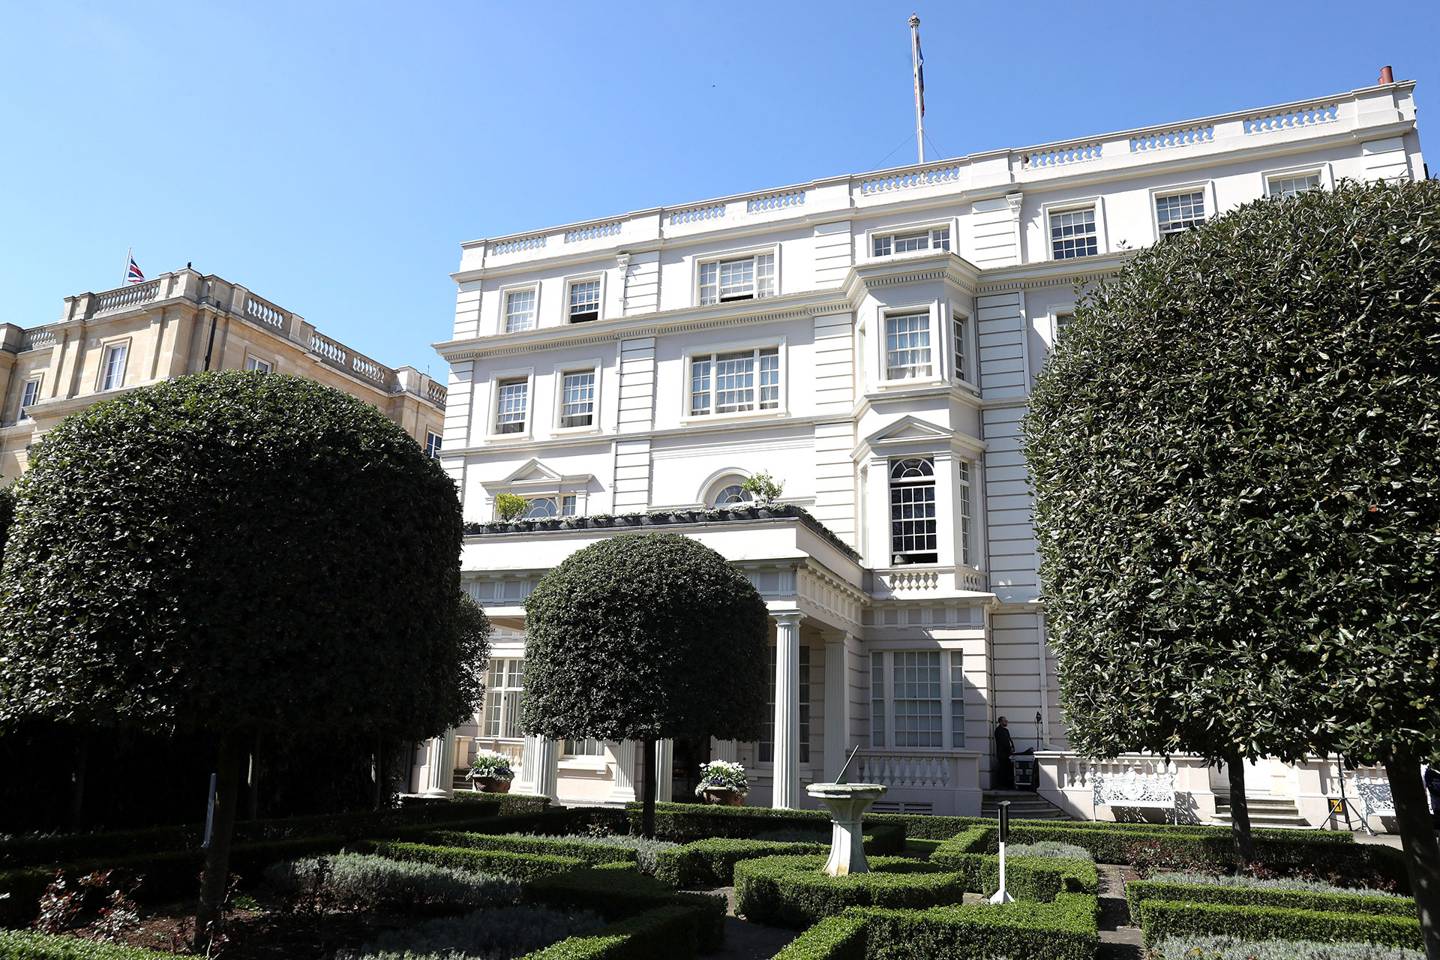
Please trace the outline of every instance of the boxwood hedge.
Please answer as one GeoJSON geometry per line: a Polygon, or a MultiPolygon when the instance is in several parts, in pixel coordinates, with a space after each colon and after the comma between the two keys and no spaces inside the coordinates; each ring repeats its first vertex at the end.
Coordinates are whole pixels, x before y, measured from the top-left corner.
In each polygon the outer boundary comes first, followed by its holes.
{"type": "Polygon", "coordinates": [[[1270,906],[1150,900],[1140,902],[1140,924],[1146,945],[1153,945],[1170,938],[1194,934],[1225,934],[1249,940],[1278,939],[1369,942],[1418,949],[1423,947],[1419,922],[1416,917],[1298,909],[1270,906]]]}
{"type": "Polygon", "coordinates": [[[735,911],[753,921],[801,929],[851,906],[871,905],[901,907],[923,907],[960,902],[965,891],[964,875],[933,864],[902,857],[871,857],[870,872],[834,878],[820,872],[825,860],[824,856],[776,856],[740,861],[734,865],[735,911]]]}
{"type": "Polygon", "coordinates": [[[497,834],[441,830],[428,832],[417,838],[417,842],[440,846],[502,851],[516,853],[536,853],[572,857],[591,865],[619,862],[634,864],[638,861],[637,850],[588,842],[582,838],[566,839],[505,834],[497,834]]]}
{"type": "Polygon", "coordinates": [[[703,944],[717,946],[708,942],[710,922],[705,910],[689,905],[676,904],[656,908],[629,918],[620,920],[591,936],[569,938],[543,950],[528,955],[521,960],[687,960],[696,956],[703,944]]]}
{"type": "Polygon", "coordinates": [[[840,914],[827,917],[806,929],[803,933],[774,956],[771,960],[866,960],[866,921],[852,909],[840,914]]]}
{"type": "Polygon", "coordinates": [[[925,910],[854,908],[844,915],[861,919],[866,926],[866,960],[911,960],[918,957],[943,957],[949,960],[990,960],[995,957],[1042,958],[1049,960],[1093,960],[1099,947],[1096,897],[1085,894],[1060,894],[1052,904],[1017,902],[998,907],[987,905],[940,906],[925,910]]]}
{"type": "Polygon", "coordinates": [[[626,864],[613,863],[541,877],[525,884],[522,890],[522,898],[529,902],[559,907],[578,907],[594,910],[611,921],[666,906],[678,905],[698,910],[705,919],[699,938],[703,950],[717,948],[723,937],[723,923],[728,907],[724,896],[677,892],[654,878],[638,873],[626,864]]]}
{"type": "Polygon", "coordinates": [[[1147,901],[1195,902],[1247,906],[1265,906],[1318,911],[1397,916],[1411,918],[1416,916],[1415,902],[1409,898],[1372,895],[1251,887],[1225,886],[1213,884],[1179,883],[1162,880],[1134,880],[1126,883],[1126,894],[1132,919],[1138,924],[1141,916],[1141,905],[1147,901]]]}
{"type": "Polygon", "coordinates": [[[542,853],[529,853],[425,844],[400,841],[374,841],[358,846],[361,850],[398,860],[418,861],[490,874],[524,882],[552,874],[576,869],[584,865],[579,858],[542,853]]]}
{"type": "MultiPolygon", "coordinates": [[[[1100,877],[1093,862],[1069,858],[1049,857],[1007,856],[1007,889],[1015,899],[1036,902],[1051,902],[1061,892],[1096,894],[1100,877]]],[[[953,838],[939,844],[930,856],[928,862],[959,872],[964,876],[967,890],[988,894],[998,890],[999,858],[982,852],[991,849],[995,841],[996,830],[991,827],[972,827],[953,838]]]]}

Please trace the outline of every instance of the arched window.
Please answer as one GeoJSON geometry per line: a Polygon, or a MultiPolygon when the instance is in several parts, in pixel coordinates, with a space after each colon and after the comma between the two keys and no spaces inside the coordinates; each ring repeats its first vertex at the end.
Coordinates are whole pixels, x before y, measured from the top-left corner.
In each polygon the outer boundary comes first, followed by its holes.
{"type": "Polygon", "coordinates": [[[750,502],[754,499],[751,494],[743,489],[739,483],[730,483],[718,490],[712,499],[711,505],[715,507],[723,507],[750,502]]]}
{"type": "Polygon", "coordinates": [[[891,462],[890,468],[891,550],[893,564],[934,563],[938,561],[937,546],[936,496],[933,460],[926,458],[910,458],[891,462]]]}
{"type": "Polygon", "coordinates": [[[523,516],[527,519],[547,518],[556,516],[558,511],[555,499],[548,497],[538,497],[530,500],[528,509],[523,516]]]}

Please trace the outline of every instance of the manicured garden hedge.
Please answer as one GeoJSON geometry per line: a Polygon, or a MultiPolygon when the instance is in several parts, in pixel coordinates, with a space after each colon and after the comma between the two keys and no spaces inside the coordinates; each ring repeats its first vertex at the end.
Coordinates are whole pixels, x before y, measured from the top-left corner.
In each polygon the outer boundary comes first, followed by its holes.
{"type": "Polygon", "coordinates": [[[774,956],[771,960],[866,960],[866,921],[852,909],[840,914],[827,917],[806,929],[803,933],[774,956]]]}
{"type": "Polygon", "coordinates": [[[862,919],[866,927],[866,960],[911,960],[918,957],[944,957],[950,960],[988,960],[995,957],[1042,958],[1049,960],[1094,960],[1099,945],[1096,897],[1084,894],[1061,894],[1050,904],[1017,902],[1002,906],[980,905],[944,906],[923,910],[857,908],[844,914],[862,919]]]}
{"type": "Polygon", "coordinates": [[[1284,889],[1229,886],[1214,884],[1179,883],[1159,880],[1130,880],[1125,886],[1132,919],[1139,924],[1142,904],[1148,901],[1194,902],[1248,906],[1262,906],[1319,911],[1397,916],[1411,918],[1416,916],[1415,902],[1409,898],[1284,889]]]}
{"type": "Polygon", "coordinates": [[[753,921],[801,929],[851,906],[925,907],[960,902],[965,891],[964,875],[932,864],[903,857],[871,857],[870,872],[834,878],[820,872],[825,860],[824,856],[774,856],[737,862],[734,867],[735,911],[753,921]]]}
{"type": "MultiPolygon", "coordinates": [[[[1051,902],[1062,892],[1097,894],[1099,884],[1098,871],[1092,861],[1055,857],[1010,856],[1007,860],[1007,890],[1015,899],[1036,902],[1051,902]]],[[[999,858],[979,851],[991,850],[996,832],[994,827],[981,826],[968,829],[950,840],[940,843],[927,862],[960,872],[965,878],[966,890],[988,894],[998,891],[999,858]]]]}
{"type": "Polygon", "coordinates": [[[375,841],[359,845],[358,849],[394,859],[424,862],[490,874],[524,882],[552,874],[577,869],[585,864],[579,858],[549,854],[516,852],[423,844],[400,841],[375,841]]]}
{"type": "Polygon", "coordinates": [[[656,857],[655,878],[673,887],[707,887],[726,886],[732,884],[734,865],[741,860],[778,855],[811,855],[824,853],[828,847],[820,843],[792,842],[721,838],[710,838],[659,851],[656,857]]]}
{"type": "Polygon", "coordinates": [[[0,930],[0,960],[174,960],[174,955],[107,943],[99,943],[72,936],[47,934],[29,930],[0,930]]]}
{"type": "MultiPolygon", "coordinates": [[[[710,838],[752,839],[757,834],[785,830],[816,832],[828,845],[829,814],[822,811],[753,807],[729,807],[694,804],[662,803],[656,805],[656,837],[684,843],[710,838]]],[[[866,816],[864,832],[874,840],[868,848],[880,853],[899,853],[904,847],[908,818],[896,816],[866,816]]],[[[639,831],[641,811],[637,803],[626,806],[630,830],[639,831]]]]}
{"type": "Polygon", "coordinates": [[[717,949],[723,938],[723,927],[727,905],[724,897],[697,893],[678,893],[654,878],[640,874],[625,864],[610,863],[598,867],[548,875],[525,884],[521,895],[526,901],[554,907],[582,908],[592,910],[611,920],[622,918],[665,906],[678,905],[698,910],[706,918],[699,937],[702,950],[717,949]]]}
{"type": "Polygon", "coordinates": [[[691,960],[701,949],[702,938],[708,935],[709,919],[703,909],[679,904],[659,907],[615,923],[596,934],[585,937],[572,937],[543,950],[528,955],[521,960],[673,960],[691,960]]]}
{"type": "Polygon", "coordinates": [[[1418,949],[1423,948],[1418,918],[1346,912],[1295,909],[1267,906],[1249,906],[1157,900],[1145,900],[1140,905],[1140,925],[1147,945],[1153,945],[1169,938],[1197,934],[1225,934],[1248,940],[1276,939],[1369,942],[1418,949]]]}
{"type": "Polygon", "coordinates": [[[442,830],[429,832],[418,837],[417,842],[438,846],[491,850],[519,853],[537,853],[576,858],[590,865],[621,862],[634,865],[638,859],[637,850],[595,843],[587,843],[583,838],[565,839],[517,835],[442,830]]]}

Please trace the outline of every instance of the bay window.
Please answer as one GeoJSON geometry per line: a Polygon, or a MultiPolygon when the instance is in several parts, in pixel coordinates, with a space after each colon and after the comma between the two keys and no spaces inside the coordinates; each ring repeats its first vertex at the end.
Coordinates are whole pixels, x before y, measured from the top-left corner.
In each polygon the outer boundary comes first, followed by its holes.
{"type": "Polygon", "coordinates": [[[769,297],[775,295],[775,256],[772,251],[739,257],[714,260],[700,263],[698,279],[700,304],[704,305],[769,297]]]}
{"type": "Polygon", "coordinates": [[[691,357],[689,414],[693,416],[773,410],[780,409],[780,367],[778,346],[741,351],[695,355],[691,357]]]}
{"type": "Polygon", "coordinates": [[[962,651],[920,650],[913,651],[872,652],[870,676],[871,692],[871,748],[916,748],[929,749],[965,747],[964,721],[965,717],[963,655],[962,651]]]}

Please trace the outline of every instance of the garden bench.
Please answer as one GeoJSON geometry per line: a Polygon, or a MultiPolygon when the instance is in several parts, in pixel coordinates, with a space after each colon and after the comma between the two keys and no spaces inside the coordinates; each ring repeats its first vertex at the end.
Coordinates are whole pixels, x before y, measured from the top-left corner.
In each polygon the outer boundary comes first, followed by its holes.
{"type": "Polygon", "coordinates": [[[1175,822],[1179,821],[1175,773],[1145,773],[1133,771],[1119,774],[1096,775],[1093,779],[1094,807],[1107,806],[1114,807],[1163,809],[1167,811],[1167,821],[1173,815],[1175,822]]]}

